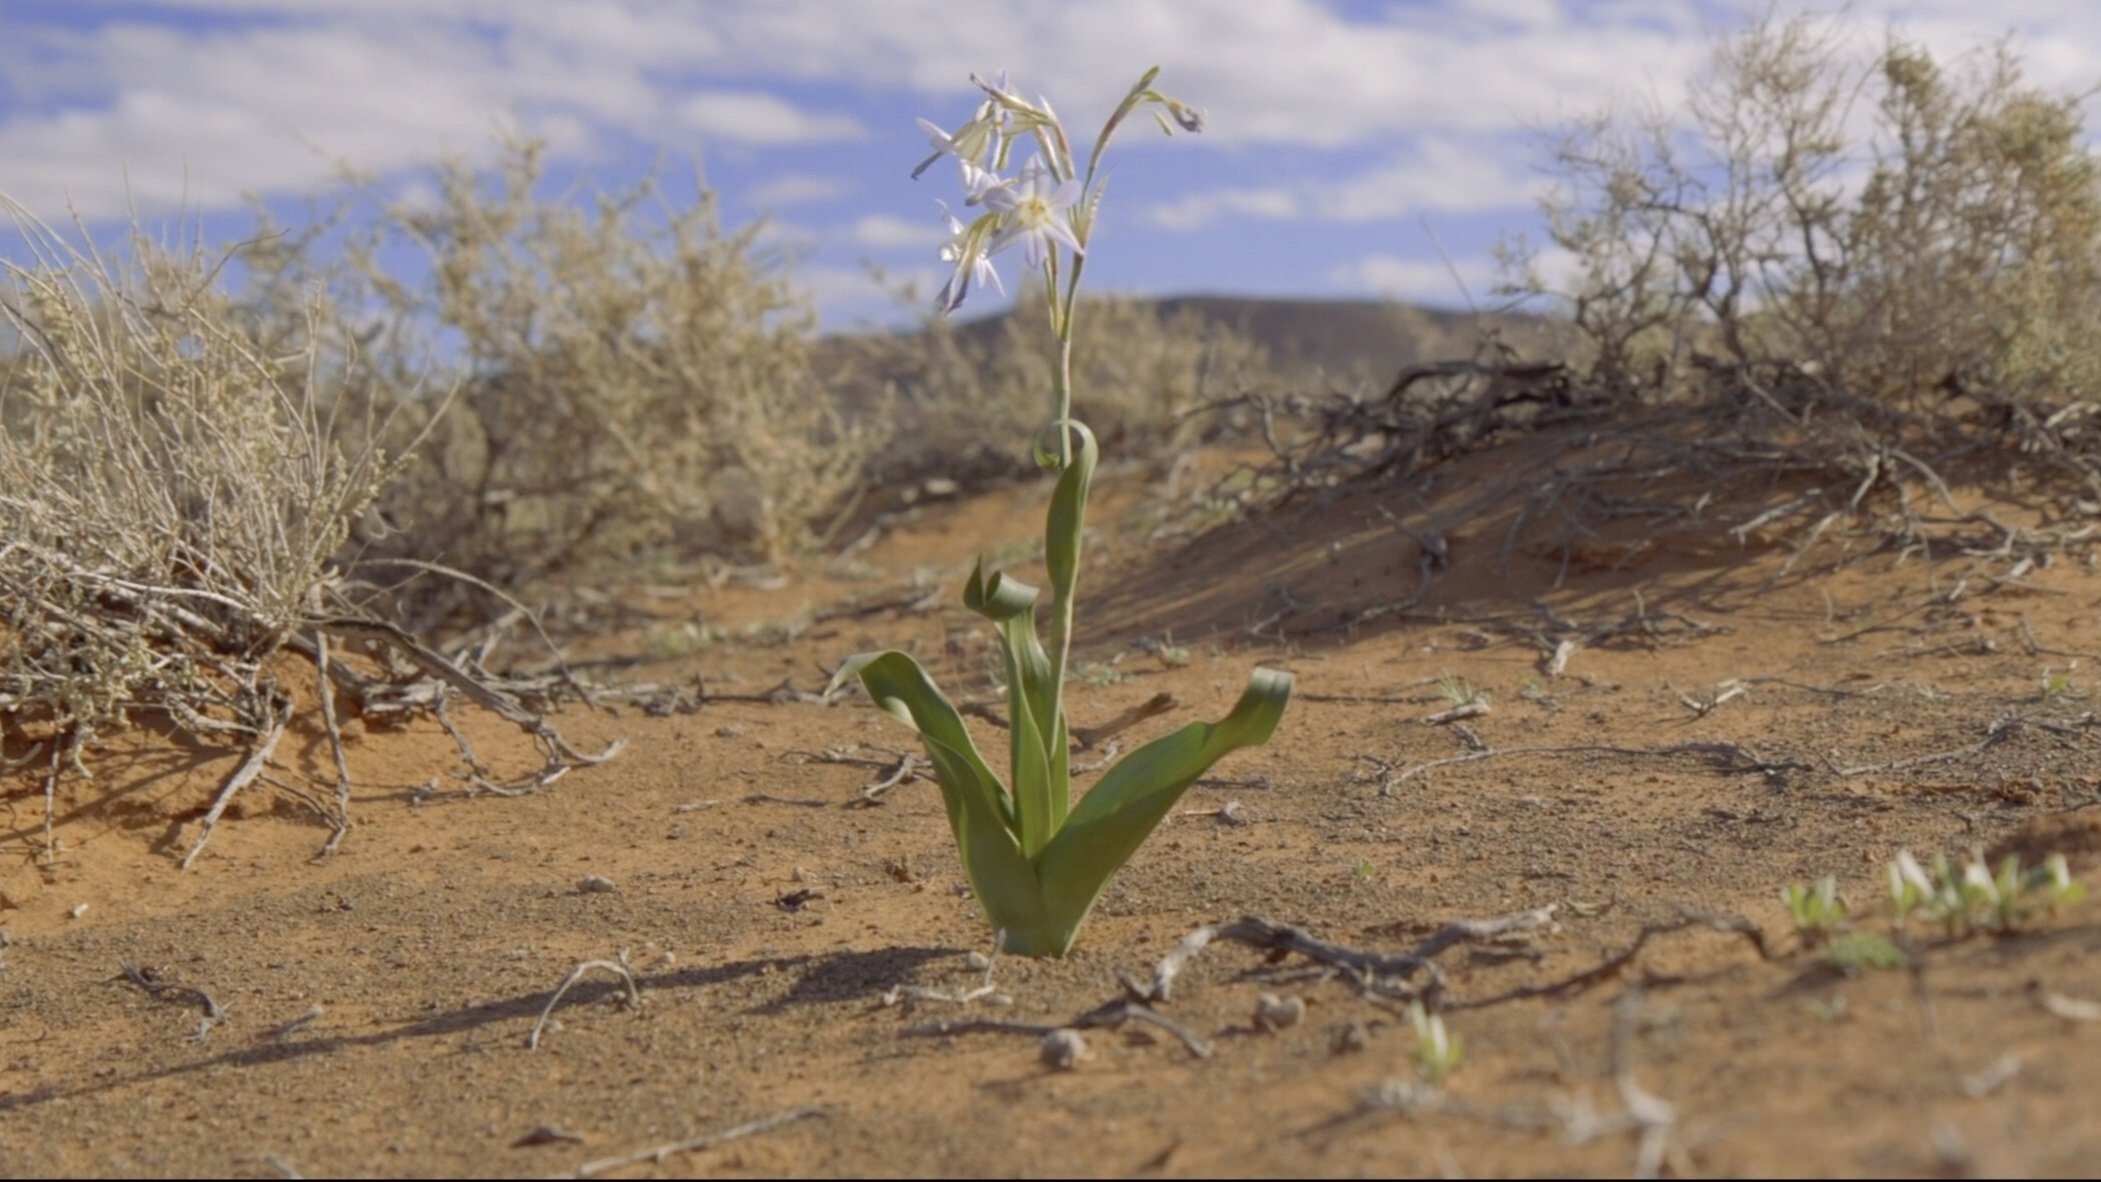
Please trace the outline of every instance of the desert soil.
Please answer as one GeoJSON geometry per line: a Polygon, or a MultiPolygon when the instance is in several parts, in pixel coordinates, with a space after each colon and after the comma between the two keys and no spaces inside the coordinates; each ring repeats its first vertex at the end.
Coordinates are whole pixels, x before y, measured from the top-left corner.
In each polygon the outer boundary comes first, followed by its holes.
{"type": "MultiPolygon", "coordinates": [[[[273,759],[187,873],[176,867],[240,751],[186,746],[147,730],[110,739],[61,788],[47,857],[41,764],[0,779],[0,1175],[546,1175],[779,1116],[785,1124],[609,1171],[613,1175],[1619,1175],[1647,1165],[1675,1175],[2089,1174],[2101,1163],[2101,1029],[2077,1004],[2101,1001],[2101,905],[2090,900],[2008,936],[1910,934],[1913,969],[1840,972],[1794,937],[1778,898],[1783,884],[1835,873],[1862,929],[1882,931],[1880,869],[1896,851],[2059,850],[2101,888],[2100,578],[2075,552],[2019,575],[1948,540],[1928,555],[1833,532],[1796,564],[1777,538],[1647,534],[1640,520],[1574,537],[1517,525],[1498,507],[1527,462],[1506,456],[1455,464],[1431,486],[1354,491],[1175,541],[1148,536],[1155,487],[1111,480],[1092,524],[1071,715],[1084,726],[1167,692],[1178,706],[1122,736],[1130,744],[1227,709],[1256,663],[1295,671],[1298,694],[1273,744],[1225,760],[1116,878],[1068,959],[996,958],[978,995],[993,937],[965,891],[936,787],[911,778],[865,800],[911,739],[856,694],[812,701],[826,666],[866,648],[912,648],[955,695],[993,701],[993,650],[956,599],[972,552],[1028,556],[1046,490],[1033,485],[925,507],[854,560],[768,587],[612,588],[633,613],[577,651],[642,656],[618,676],[727,694],[682,712],[569,708],[555,720],[580,747],[625,738],[625,752],[521,799],[464,792],[453,745],[434,721],[384,729],[346,720],[356,828],[333,858],[312,859],[328,830],[290,788],[326,795],[335,773],[315,717],[304,713],[273,759]],[[1190,962],[1157,1010],[1201,1041],[1203,1057],[1158,1025],[1092,1028],[1072,1070],[1047,1067],[1033,1035],[953,1023],[1065,1024],[1117,997],[1197,927],[1254,914],[1349,948],[1405,953],[1445,924],[1553,907],[1551,924],[1439,952],[1446,1017],[1465,1059],[1435,1092],[1416,1081],[1416,1037],[1399,1005],[1303,959],[1219,940],[1190,962]],[[599,969],[575,984],[531,1050],[534,1022],[578,964],[626,958],[642,1004],[599,969]],[[1440,679],[1487,693],[1487,713],[1443,725],[1440,679]],[[1262,994],[1303,1001],[1302,1020],[1266,1028],[1254,1018],[1262,994]],[[1747,919],[1759,942],[1684,918],[1747,919]]],[[[455,711],[486,762],[528,771],[533,749],[502,721],[455,711]]]]}

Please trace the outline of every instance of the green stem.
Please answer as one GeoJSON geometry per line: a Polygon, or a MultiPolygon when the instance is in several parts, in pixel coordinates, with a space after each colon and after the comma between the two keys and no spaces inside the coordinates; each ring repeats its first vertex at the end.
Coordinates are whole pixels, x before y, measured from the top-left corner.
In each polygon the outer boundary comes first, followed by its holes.
{"type": "MultiPolygon", "coordinates": [[[[1084,268],[1086,255],[1075,254],[1068,277],[1058,328],[1058,357],[1053,377],[1057,404],[1057,423],[1061,469],[1073,462],[1071,432],[1064,424],[1072,418],[1071,372],[1077,291],[1084,268]]],[[[1069,580],[1052,579],[1051,632],[1051,684],[1057,689],[1059,704],[1057,719],[1059,731],[1063,730],[1062,689],[1068,664],[1074,617],[1075,584],[1077,580],[1079,537],[1074,537],[1075,560],[1069,580]]],[[[1084,517],[1084,501],[1074,523],[1075,531],[1080,530],[1084,517]]]]}
{"type": "MultiPolygon", "coordinates": [[[[1070,655],[1081,537],[1084,531],[1084,489],[1071,521],[1073,561],[1062,577],[1052,577],[1050,676],[1054,706],[1051,733],[1043,738],[1051,746],[1052,777],[1057,783],[1055,807],[1060,825],[1069,804],[1069,783],[1063,770],[1068,752],[1062,697],[1070,655]]],[[[1061,299],[1058,290],[1055,248],[1045,263],[1046,298],[1050,303],[1058,341],[1058,356],[1053,375],[1060,472],[1073,465],[1072,434],[1066,424],[1072,420],[1072,361],[1078,290],[1087,260],[1085,248],[1091,239],[1091,219],[1082,218],[1081,250],[1074,253],[1061,299]]],[[[1159,71],[1157,66],[1147,72],[1107,120],[1091,151],[1081,188],[1081,202],[1098,202],[1097,173],[1105,150],[1120,122],[1132,112],[1159,71]]],[[[1057,139],[1065,149],[1066,168],[1073,167],[1062,125],[1053,124],[1057,139]]],[[[1046,532],[1047,549],[1057,544],[1046,532]]]]}

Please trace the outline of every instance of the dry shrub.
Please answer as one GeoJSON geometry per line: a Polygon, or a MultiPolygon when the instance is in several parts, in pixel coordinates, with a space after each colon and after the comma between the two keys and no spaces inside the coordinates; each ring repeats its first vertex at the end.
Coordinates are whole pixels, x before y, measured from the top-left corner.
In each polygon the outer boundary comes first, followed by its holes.
{"type": "Polygon", "coordinates": [[[457,397],[441,405],[404,388],[393,393],[403,432],[427,432],[429,441],[382,500],[401,531],[369,551],[440,562],[502,586],[519,587],[542,577],[596,574],[649,548],[675,543],[777,559],[807,544],[813,528],[861,479],[863,464],[884,438],[880,417],[850,422],[840,415],[812,365],[809,304],[784,273],[754,254],[755,227],[729,234],[719,224],[713,195],[703,187],[691,205],[672,207],[655,180],[585,205],[543,198],[541,145],[526,141],[507,143],[502,168],[487,180],[459,161],[434,169],[436,199],[425,207],[395,205],[350,252],[398,375],[413,371],[401,358],[426,357],[438,384],[458,387],[457,397]],[[402,284],[380,261],[405,244],[420,252],[428,272],[419,284],[402,284]]]}
{"type": "Polygon", "coordinates": [[[1316,430],[1284,447],[1263,475],[1288,497],[1362,477],[1408,480],[1457,455],[1543,431],[1559,432],[1505,536],[1564,552],[1603,525],[1790,544],[1787,574],[1821,538],[1845,539],[1844,552],[1961,553],[2014,568],[2056,548],[2083,544],[2101,500],[2101,164],[2086,143],[2078,98],[2045,94],[2023,83],[2019,60],[2002,45],[1948,67],[1897,36],[1866,60],[1849,52],[1842,23],[1768,16],[1724,37],[1682,108],[1607,112],[1578,123],[1555,143],[1549,166],[1560,182],[1544,205],[1553,251],[1508,250],[1509,294],[1555,298],[1577,339],[1568,364],[1531,362],[1496,348],[1459,362],[1410,367],[1380,399],[1334,399],[1316,408],[1316,430]],[[2011,519],[1960,500],[1958,485],[2018,495],[2040,512],[2011,519]]]}
{"type": "MultiPolygon", "coordinates": [[[[328,349],[321,330],[267,341],[216,282],[220,262],[195,249],[167,249],[135,234],[121,261],[72,246],[0,196],[34,263],[6,266],[0,309],[7,330],[0,357],[0,737],[59,736],[71,750],[146,709],[191,734],[255,735],[275,712],[263,664],[309,615],[334,608],[335,558],[360,512],[378,495],[392,468],[379,450],[339,445],[350,404],[336,394],[355,366],[354,355],[328,349]]],[[[316,327],[327,312],[317,297],[303,311],[316,327]]]]}
{"type": "Polygon", "coordinates": [[[1786,363],[1838,390],[1894,408],[1919,408],[1947,393],[1978,392],[2016,404],[2084,397],[2101,378],[2101,173],[2085,139],[2078,97],[2049,95],[2024,85],[2019,60],[2003,45],[1949,68],[1897,36],[1865,63],[1846,51],[1844,25],[1806,17],[1780,22],[1769,17],[1722,41],[1682,116],[1659,110],[1602,114],[1575,127],[1557,144],[1551,165],[1562,183],[1546,204],[1551,239],[1568,264],[1566,280],[1553,283],[1519,250],[1516,287],[1564,300],[1588,348],[1586,362],[1599,385],[1626,394],[1669,397],[1705,368],[1786,363]]]}
{"type": "MultiPolygon", "coordinates": [[[[1009,475],[1029,464],[1029,444],[1054,414],[1051,390],[1057,347],[1040,289],[1030,287],[1008,313],[967,323],[931,316],[914,332],[843,341],[859,385],[882,391],[899,423],[894,442],[882,457],[879,472],[889,480],[937,475],[969,480],[1009,475]]],[[[1223,390],[1274,380],[1266,350],[1250,337],[1188,309],[1167,313],[1149,301],[1117,296],[1082,298],[1073,367],[1074,411],[1101,438],[1106,455],[1167,455],[1218,431],[1222,419],[1188,414],[1223,390]]]]}

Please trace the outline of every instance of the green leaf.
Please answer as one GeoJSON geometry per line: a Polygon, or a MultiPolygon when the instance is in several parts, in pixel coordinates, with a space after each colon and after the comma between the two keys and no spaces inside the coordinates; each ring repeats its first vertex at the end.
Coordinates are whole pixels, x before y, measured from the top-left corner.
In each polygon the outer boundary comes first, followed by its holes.
{"type": "Polygon", "coordinates": [[[1079,446],[1064,463],[1047,515],[1045,555],[1053,598],[1046,694],[1051,704],[1051,723],[1043,728],[1052,738],[1048,745],[1051,782],[1058,787],[1051,802],[1054,822],[1061,827],[1070,811],[1069,780],[1070,747],[1067,723],[1060,704],[1073,622],[1074,598],[1082,547],[1086,502],[1100,453],[1094,434],[1078,420],[1062,419],[1049,426],[1061,436],[1050,449],[1040,449],[1039,459],[1056,458],[1066,444],[1062,434],[1069,431],[1079,446]]]}
{"type": "Polygon", "coordinates": [[[1239,748],[1264,744],[1272,735],[1288,704],[1293,678],[1289,673],[1257,668],[1238,703],[1226,718],[1216,723],[1194,723],[1138,749],[1114,766],[1081,800],[1038,861],[1044,899],[1067,947],[1106,883],[1146,839],[1187,788],[1223,756],[1239,748]]]}
{"type": "Polygon", "coordinates": [[[967,583],[964,598],[966,606],[994,623],[1001,635],[1010,721],[1010,778],[1023,855],[1034,859],[1063,821],[1068,792],[1064,759],[1054,758],[1048,744],[1054,735],[1062,736],[1059,699],[1048,656],[1035,631],[1034,607],[1039,593],[1034,587],[998,573],[985,577],[981,559],[967,583]]]}
{"type": "Polygon", "coordinates": [[[1008,931],[1042,927],[1044,910],[1036,869],[1021,850],[1015,817],[1002,786],[978,752],[958,712],[910,656],[896,650],[849,657],[833,676],[833,688],[856,675],[878,707],[919,731],[940,786],[967,878],[994,926],[1008,931]]]}
{"type": "MultiPolygon", "coordinates": [[[[1050,431],[1071,433],[1079,445],[1064,465],[1050,505],[1046,527],[1045,563],[1048,569],[1054,604],[1070,607],[1079,567],[1086,501],[1099,456],[1098,444],[1091,430],[1078,420],[1066,419],[1050,423],[1050,431]]],[[[1042,450],[1043,457],[1059,457],[1063,443],[1042,450]]]]}

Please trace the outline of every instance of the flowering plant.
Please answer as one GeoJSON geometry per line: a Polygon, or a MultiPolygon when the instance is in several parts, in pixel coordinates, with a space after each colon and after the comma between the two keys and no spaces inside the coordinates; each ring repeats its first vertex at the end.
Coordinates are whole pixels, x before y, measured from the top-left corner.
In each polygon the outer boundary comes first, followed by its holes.
{"type": "Polygon", "coordinates": [[[1077,292],[1102,197],[1101,155],[1117,129],[1136,109],[1152,105],[1163,132],[1201,130],[1203,113],[1153,89],[1157,66],[1138,81],[1105,123],[1080,173],[1063,126],[1046,100],[1026,101],[999,79],[971,79],[987,96],[968,123],[952,133],[922,119],[936,149],[912,174],[917,177],[945,157],[957,159],[967,208],[982,209],[968,224],[940,205],[951,235],[940,256],[954,268],[938,299],[944,312],[960,307],[974,285],[1000,284],[990,256],[1018,243],[1043,278],[1060,359],[1054,370],[1055,414],[1033,445],[1038,464],[1059,472],[1047,519],[1045,553],[1050,585],[1050,637],[1046,646],[1035,625],[1040,589],[977,565],[965,586],[964,604],[992,623],[1001,639],[1010,725],[1009,777],[1004,783],[980,755],[958,712],[911,656],[897,650],[851,656],[835,673],[833,688],[856,676],[878,707],[918,730],[934,767],[967,877],[1007,952],[1056,957],[1066,953],[1104,886],[1192,784],[1225,754],[1268,741],[1289,702],[1291,674],[1257,668],[1234,710],[1217,723],[1192,723],[1129,754],[1075,804],[1070,793],[1070,734],[1063,703],[1086,502],[1099,453],[1094,435],[1072,415],[1071,361],[1077,292]],[[1017,174],[1005,176],[1013,149],[1026,142],[1035,152],[1017,174]]]}

